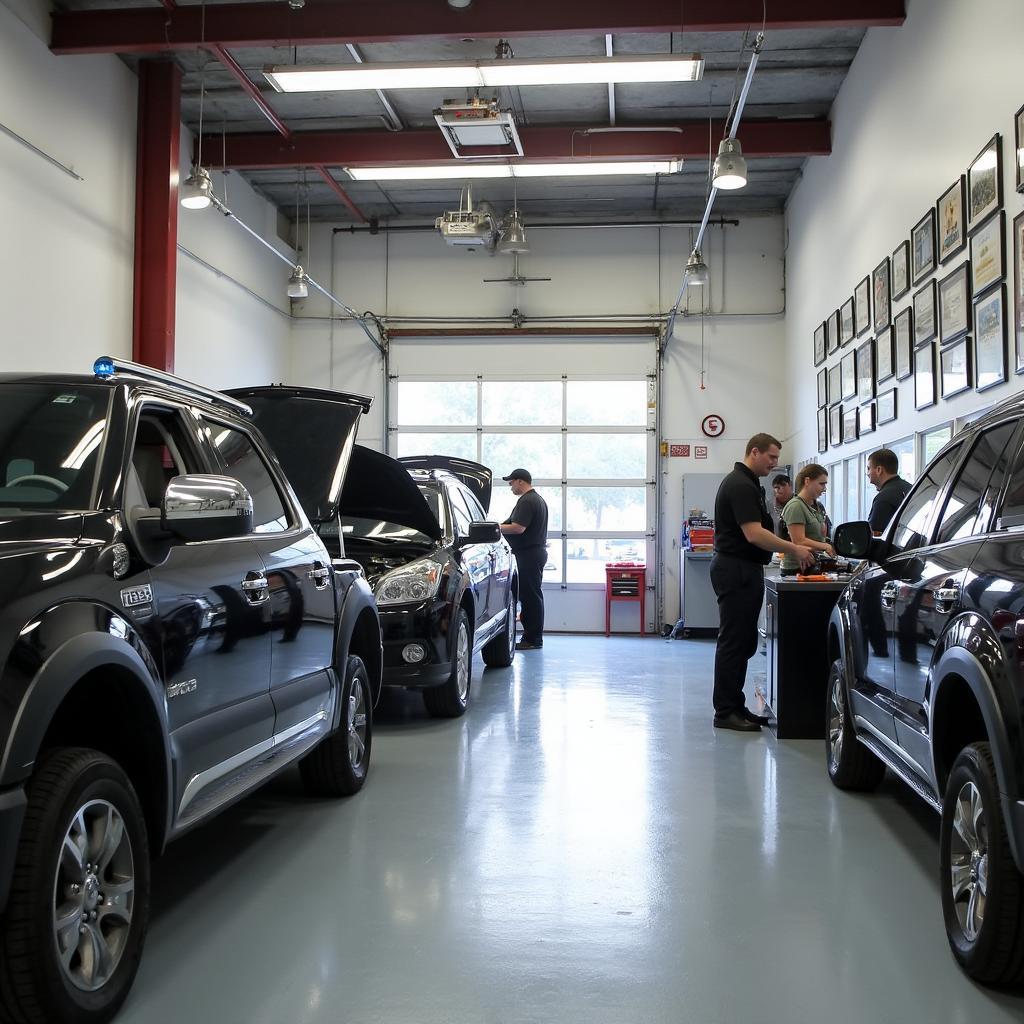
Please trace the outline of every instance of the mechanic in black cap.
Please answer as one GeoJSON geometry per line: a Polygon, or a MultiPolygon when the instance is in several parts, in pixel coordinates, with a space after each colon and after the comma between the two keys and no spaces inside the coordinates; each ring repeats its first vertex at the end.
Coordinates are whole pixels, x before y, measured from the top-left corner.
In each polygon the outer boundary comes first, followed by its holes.
{"type": "Polygon", "coordinates": [[[543,572],[547,559],[546,543],[547,539],[548,509],[545,501],[532,486],[532,475],[527,469],[517,468],[501,479],[508,481],[511,491],[519,499],[509,518],[499,526],[516,557],[518,568],[523,636],[516,646],[516,650],[530,650],[543,648],[544,608],[542,585],[543,572]]]}

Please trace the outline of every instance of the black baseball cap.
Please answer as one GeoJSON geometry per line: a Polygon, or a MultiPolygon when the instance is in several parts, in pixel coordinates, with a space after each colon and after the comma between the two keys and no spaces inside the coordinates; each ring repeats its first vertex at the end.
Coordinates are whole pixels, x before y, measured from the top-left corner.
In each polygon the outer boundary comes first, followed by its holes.
{"type": "Polygon", "coordinates": [[[521,468],[516,468],[508,475],[501,478],[505,481],[520,480],[532,485],[532,476],[528,470],[521,468]]]}

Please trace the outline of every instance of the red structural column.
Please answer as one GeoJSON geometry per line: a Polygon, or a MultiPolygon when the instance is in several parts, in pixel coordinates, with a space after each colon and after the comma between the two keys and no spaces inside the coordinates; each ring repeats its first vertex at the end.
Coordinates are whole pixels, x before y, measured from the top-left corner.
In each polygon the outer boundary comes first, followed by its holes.
{"type": "Polygon", "coordinates": [[[139,69],[134,277],[133,357],[135,361],[169,372],[174,370],[174,348],[180,124],[181,71],[175,64],[165,61],[141,61],[139,69]]]}

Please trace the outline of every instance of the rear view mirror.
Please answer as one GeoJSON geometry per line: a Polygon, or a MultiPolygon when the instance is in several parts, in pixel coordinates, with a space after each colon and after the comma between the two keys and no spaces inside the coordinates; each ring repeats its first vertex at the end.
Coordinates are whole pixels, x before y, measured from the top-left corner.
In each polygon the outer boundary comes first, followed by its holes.
{"type": "Polygon", "coordinates": [[[467,543],[494,543],[500,540],[501,536],[500,525],[496,522],[480,521],[470,523],[468,534],[466,538],[467,543]]]}
{"type": "Polygon", "coordinates": [[[862,559],[869,557],[873,537],[870,525],[865,521],[842,523],[834,530],[833,547],[838,554],[844,557],[862,559]]]}
{"type": "Polygon", "coordinates": [[[168,485],[161,506],[161,527],[186,541],[218,540],[246,536],[253,532],[253,501],[247,489],[237,480],[231,477],[208,474],[190,474],[173,478],[168,485]]]}

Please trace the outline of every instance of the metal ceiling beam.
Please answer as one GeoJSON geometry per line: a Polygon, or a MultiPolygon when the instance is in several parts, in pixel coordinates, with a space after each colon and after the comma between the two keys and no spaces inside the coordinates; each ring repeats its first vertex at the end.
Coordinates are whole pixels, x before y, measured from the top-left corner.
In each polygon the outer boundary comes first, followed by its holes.
{"type": "MultiPolygon", "coordinates": [[[[455,163],[441,134],[430,129],[398,132],[369,131],[296,133],[288,140],[268,133],[207,136],[203,146],[204,156],[209,154],[208,166],[218,169],[266,169],[315,165],[366,166],[455,163]]],[[[664,131],[585,134],[586,129],[560,125],[520,129],[526,161],[578,161],[582,160],[708,158],[708,121],[690,121],[664,127],[664,131]]],[[[745,122],[740,136],[747,158],[822,155],[830,154],[830,123],[823,119],[745,122]]],[[[709,132],[716,141],[725,135],[724,121],[712,121],[709,132]]],[[[481,157],[487,154],[487,147],[479,147],[481,157]]],[[[495,149],[494,157],[506,155],[495,149]]]]}
{"type": "MultiPolygon", "coordinates": [[[[531,37],[550,34],[593,35],[636,33],[734,31],[762,25],[763,0],[718,0],[713,4],[682,4],[677,0],[564,0],[560,4],[545,0],[477,0],[467,9],[454,9],[445,4],[410,0],[321,0],[294,11],[285,3],[210,3],[200,6],[54,12],[51,49],[57,54],[116,53],[151,53],[217,44],[234,48],[275,45],[313,45],[438,39],[531,37]]],[[[905,0],[774,0],[768,7],[767,30],[815,28],[897,26],[905,22],[905,0]]]]}

